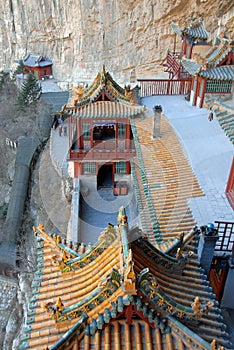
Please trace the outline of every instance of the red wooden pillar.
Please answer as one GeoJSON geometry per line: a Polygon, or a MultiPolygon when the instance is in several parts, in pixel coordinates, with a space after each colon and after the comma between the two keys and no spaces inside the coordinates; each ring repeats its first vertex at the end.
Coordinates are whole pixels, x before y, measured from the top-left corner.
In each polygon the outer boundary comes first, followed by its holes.
{"type": "Polygon", "coordinates": [[[176,39],[177,35],[175,32],[174,37],[174,43],[173,47],[174,45],[173,50],[173,54],[175,54],[176,50],[176,39]]]}
{"type": "Polygon", "coordinates": [[[71,123],[72,118],[70,115],[68,118],[68,145],[69,151],[70,153],[71,145],[71,135],[72,121],[71,123]]]}
{"type": "Polygon", "coordinates": [[[115,127],[116,125],[115,130],[115,157],[117,157],[118,147],[118,122],[116,118],[115,121],[115,127]]]}
{"type": "Polygon", "coordinates": [[[76,162],[75,160],[74,165],[74,178],[78,178],[81,174],[82,176],[82,163],[80,162],[76,162]]]}
{"type": "Polygon", "coordinates": [[[189,43],[188,42],[187,48],[187,52],[186,57],[189,59],[191,59],[192,53],[192,45],[189,43]]]}
{"type": "Polygon", "coordinates": [[[227,197],[230,204],[234,211],[234,156],[232,162],[232,163],[229,175],[228,181],[227,183],[225,192],[227,197]]]}
{"type": "Polygon", "coordinates": [[[130,161],[127,161],[126,164],[126,174],[131,174],[131,170],[130,161]]]}
{"type": "Polygon", "coordinates": [[[182,56],[185,55],[186,57],[187,47],[187,42],[186,37],[183,37],[182,48],[182,56]]]}
{"type": "Polygon", "coordinates": [[[126,144],[126,149],[130,150],[128,149],[130,149],[130,122],[128,119],[126,122],[126,142],[125,146],[126,144]]]}
{"type": "Polygon", "coordinates": [[[89,124],[90,130],[90,148],[92,151],[94,146],[93,137],[93,127],[92,120],[89,124]]]}
{"type": "Polygon", "coordinates": [[[83,149],[83,140],[82,133],[81,129],[82,131],[82,126],[81,119],[79,118],[77,118],[77,137],[78,149],[83,149]]]}
{"type": "Polygon", "coordinates": [[[201,83],[202,85],[202,90],[200,92],[200,101],[199,108],[202,108],[204,100],[205,93],[206,89],[207,80],[203,78],[202,79],[201,83]]]}
{"type": "Polygon", "coordinates": [[[197,100],[200,95],[200,93],[199,95],[200,89],[202,78],[198,76],[197,79],[196,88],[194,92],[194,98],[193,105],[197,106],[195,105],[197,105],[197,100]]]}

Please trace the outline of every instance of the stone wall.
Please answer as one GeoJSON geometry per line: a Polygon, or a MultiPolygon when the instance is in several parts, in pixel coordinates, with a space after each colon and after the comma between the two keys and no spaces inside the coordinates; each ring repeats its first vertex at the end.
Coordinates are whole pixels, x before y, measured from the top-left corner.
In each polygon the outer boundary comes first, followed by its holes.
{"type": "MultiPolygon", "coordinates": [[[[105,63],[106,69],[120,82],[129,82],[131,69],[135,68],[137,77],[152,77],[162,70],[160,64],[166,54],[168,48],[173,48],[174,37],[170,25],[172,20],[178,22],[190,14],[197,13],[204,16],[207,29],[214,35],[217,31],[220,23],[222,29],[225,24],[229,32],[233,32],[234,5],[232,0],[226,0],[222,3],[218,0],[171,0],[167,1],[159,0],[70,0],[66,1],[60,0],[11,0],[7,2],[0,0],[1,8],[4,9],[0,14],[1,25],[0,30],[0,68],[12,68],[15,59],[24,58],[28,53],[44,55],[53,60],[53,69],[54,75],[58,80],[77,81],[91,81],[105,63]]],[[[177,43],[179,49],[181,43],[177,43]]]]}

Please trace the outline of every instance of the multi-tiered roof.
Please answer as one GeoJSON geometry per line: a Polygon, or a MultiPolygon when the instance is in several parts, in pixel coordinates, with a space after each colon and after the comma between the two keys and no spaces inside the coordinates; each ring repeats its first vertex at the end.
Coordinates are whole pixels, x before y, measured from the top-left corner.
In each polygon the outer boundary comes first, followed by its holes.
{"type": "Polygon", "coordinates": [[[188,59],[185,59],[181,62],[184,68],[193,76],[198,75],[207,79],[220,80],[234,80],[234,42],[231,38],[230,40],[224,37],[221,37],[218,43],[210,48],[204,56],[199,56],[192,60],[188,59]]]}
{"type": "MultiPolygon", "coordinates": [[[[32,287],[33,296],[30,303],[22,342],[19,349],[43,350],[48,349],[101,349],[104,345],[110,349],[134,349],[136,345],[143,349],[216,349],[216,343],[228,349],[230,348],[224,324],[213,293],[202,270],[197,263],[195,250],[188,250],[186,254],[177,249],[177,253],[169,255],[163,253],[151,244],[138,229],[129,229],[124,208],[120,208],[117,226],[109,225],[101,234],[97,243],[85,250],[83,246],[69,245],[58,235],[48,235],[42,225],[34,229],[37,240],[37,254],[38,258],[37,269],[32,287]]],[[[184,245],[181,240],[177,247],[184,245]]],[[[193,248],[187,245],[187,249],[193,248]]]]}
{"type": "Polygon", "coordinates": [[[183,21],[184,22],[180,25],[174,22],[172,22],[171,26],[174,32],[180,36],[181,38],[186,37],[191,41],[192,39],[193,43],[197,40],[206,41],[209,37],[209,32],[206,30],[203,19],[201,17],[197,16],[198,17],[193,17],[183,21]]]}
{"type": "Polygon", "coordinates": [[[102,71],[98,73],[93,82],[85,89],[81,84],[76,87],[72,84],[70,88],[70,96],[67,105],[63,107],[63,112],[66,112],[70,114],[76,114],[77,117],[82,118],[116,118],[120,118],[133,117],[143,112],[145,107],[139,105],[139,86],[132,87],[128,86],[122,87],[114,81],[110,73],[106,71],[103,65],[102,71]]]}

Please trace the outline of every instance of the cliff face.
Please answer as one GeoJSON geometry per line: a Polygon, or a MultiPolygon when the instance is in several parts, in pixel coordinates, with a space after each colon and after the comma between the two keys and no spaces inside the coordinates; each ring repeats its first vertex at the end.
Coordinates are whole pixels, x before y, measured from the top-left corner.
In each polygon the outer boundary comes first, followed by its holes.
{"type": "Polygon", "coordinates": [[[106,64],[106,69],[121,81],[129,81],[130,71],[135,68],[137,77],[153,76],[161,69],[159,65],[166,54],[168,48],[173,48],[173,35],[170,25],[172,20],[178,22],[191,14],[196,13],[204,17],[207,30],[214,35],[218,28],[219,23],[226,28],[229,33],[234,31],[234,5],[233,0],[226,0],[222,2],[218,0],[115,0],[16,0],[10,0],[6,1],[0,0],[1,7],[0,18],[0,68],[12,68],[15,59],[24,58],[28,53],[44,55],[52,59],[54,76],[59,79],[66,80],[80,81],[93,78],[100,69],[102,65],[106,64]]]}

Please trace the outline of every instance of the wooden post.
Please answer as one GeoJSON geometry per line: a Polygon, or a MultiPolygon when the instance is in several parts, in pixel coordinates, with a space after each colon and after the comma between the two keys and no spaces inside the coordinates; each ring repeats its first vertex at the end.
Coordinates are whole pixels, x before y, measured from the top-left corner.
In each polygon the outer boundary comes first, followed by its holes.
{"type": "Polygon", "coordinates": [[[130,121],[128,121],[130,120],[126,121],[126,149],[129,150],[130,148],[130,121]]]}
{"type": "Polygon", "coordinates": [[[151,331],[151,330],[150,326],[146,323],[145,324],[145,341],[147,350],[153,350],[151,331]]]}
{"type": "Polygon", "coordinates": [[[110,328],[111,327],[107,326],[104,331],[104,350],[110,350],[111,348],[111,341],[110,332],[110,328]]]}
{"type": "Polygon", "coordinates": [[[120,340],[121,335],[119,329],[119,323],[116,321],[114,324],[114,350],[121,350],[121,338],[120,340]]]}
{"type": "Polygon", "coordinates": [[[175,54],[176,50],[176,38],[177,34],[175,32],[174,37],[174,41],[173,54],[175,54]]]}
{"type": "Polygon", "coordinates": [[[130,161],[127,161],[126,164],[126,174],[131,174],[131,170],[130,161]]]}
{"type": "Polygon", "coordinates": [[[204,81],[203,88],[201,94],[200,104],[199,107],[202,108],[204,100],[205,93],[206,89],[207,81],[206,79],[202,78],[203,83],[204,81]]]}
{"type": "Polygon", "coordinates": [[[83,149],[83,136],[81,130],[82,125],[81,124],[81,119],[79,118],[77,118],[77,138],[78,146],[78,150],[83,149]]]}

